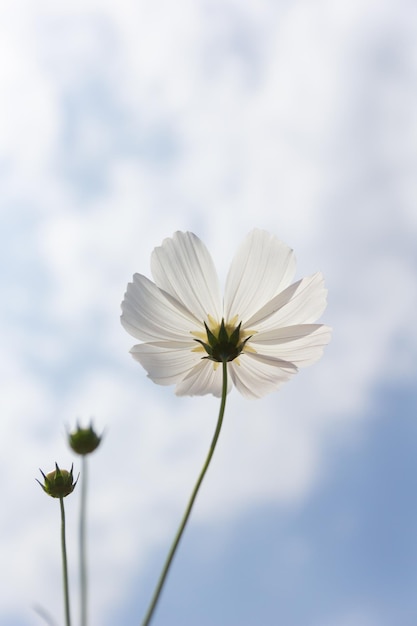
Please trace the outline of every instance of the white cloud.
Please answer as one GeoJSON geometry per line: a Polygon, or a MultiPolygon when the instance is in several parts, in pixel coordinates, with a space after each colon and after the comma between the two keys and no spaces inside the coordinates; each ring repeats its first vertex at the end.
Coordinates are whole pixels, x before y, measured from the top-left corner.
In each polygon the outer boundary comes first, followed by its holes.
{"type": "Polygon", "coordinates": [[[5,3],[0,37],[1,57],[0,147],[5,184],[2,201],[8,236],[1,243],[10,279],[4,281],[2,381],[6,390],[2,395],[2,476],[13,474],[15,482],[2,484],[2,496],[8,503],[0,538],[9,571],[3,573],[1,607],[17,607],[23,595],[49,602],[48,589],[55,590],[51,608],[59,615],[58,546],[51,539],[57,529],[57,513],[33,482],[39,465],[72,462],[62,436],[62,423],[91,416],[109,429],[102,447],[92,460],[92,567],[108,606],[100,598],[99,617],[120,597],[132,570],[158,542],[166,541],[206,452],[218,407],[214,399],[175,399],[171,389],[155,388],[127,353],[133,342],[118,325],[119,306],[127,281],[136,270],[149,276],[149,253],[176,229],[193,229],[206,240],[223,277],[239,241],[253,225],[266,226],[296,248],[301,276],[322,268],[330,288],[330,305],[326,320],[336,327],[333,341],[319,365],[302,373],[279,394],[251,404],[231,394],[224,433],[195,512],[195,521],[225,520],[269,498],[292,504],[305,496],[322,472],[322,447],[335,422],[357,419],[379,381],[405,376],[398,359],[409,363],[416,354],[415,309],[415,193],[411,165],[415,163],[416,95],[412,80],[415,70],[415,43],[406,23],[406,2],[394,14],[388,3],[296,3],[286,10],[274,3],[217,3],[211,12],[203,2],[105,3],[90,0],[86,3],[5,3]],[[391,71],[378,69],[379,55],[398,64],[391,71]],[[96,194],[87,188],[92,175],[98,175],[96,194]],[[396,342],[407,341],[407,351],[396,342]]]}

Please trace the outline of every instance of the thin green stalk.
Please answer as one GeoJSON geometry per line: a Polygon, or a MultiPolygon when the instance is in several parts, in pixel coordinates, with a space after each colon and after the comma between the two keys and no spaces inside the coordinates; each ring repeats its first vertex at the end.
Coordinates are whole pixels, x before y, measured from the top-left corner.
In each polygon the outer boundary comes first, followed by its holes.
{"type": "Polygon", "coordinates": [[[33,608],[36,613],[44,620],[47,625],[48,626],[56,626],[56,623],[46,610],[41,606],[35,605],[33,608]]]}
{"type": "Polygon", "coordinates": [[[87,471],[87,459],[86,455],[82,455],[81,486],[81,498],[79,524],[79,564],[80,572],[79,576],[80,590],[80,622],[81,626],[87,626],[87,575],[86,552],[86,516],[87,494],[87,482],[88,478],[87,471]]]}
{"type": "Polygon", "coordinates": [[[149,626],[161,593],[169,570],[181,538],[189,518],[200,487],[210,464],[221,430],[225,409],[227,393],[227,362],[223,362],[222,365],[222,392],[221,401],[217,423],[215,431],[208,454],[198,478],[191,495],[189,501],[182,519],[170,549],[148,609],[141,626],[149,626]]]}
{"type": "Polygon", "coordinates": [[[65,605],[65,622],[66,626],[71,626],[70,613],[69,593],[68,576],[67,553],[66,549],[65,522],[65,513],[64,506],[63,497],[60,497],[61,523],[61,540],[62,556],[63,578],[64,601],[65,605]]]}

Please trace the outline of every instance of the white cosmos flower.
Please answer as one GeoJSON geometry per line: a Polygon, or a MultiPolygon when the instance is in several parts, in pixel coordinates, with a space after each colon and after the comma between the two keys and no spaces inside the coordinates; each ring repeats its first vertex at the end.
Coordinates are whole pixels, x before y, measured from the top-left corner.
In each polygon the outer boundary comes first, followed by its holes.
{"type": "Polygon", "coordinates": [[[319,359],[332,333],[328,326],[314,323],[326,308],[326,293],[322,275],[318,273],[291,284],[295,273],[295,259],[293,251],[276,237],[265,231],[254,229],[246,238],[234,257],[227,277],[223,301],[214,264],[206,247],[197,236],[189,232],[177,232],[153,251],[151,259],[153,282],[140,274],[135,274],[128,286],[122,306],[121,323],[131,335],[142,342],[132,348],[131,354],[144,368],[155,383],[163,385],[176,384],[177,395],[202,395],[210,393],[220,397],[222,388],[222,361],[227,361],[229,390],[233,384],[246,397],[260,397],[276,389],[302,367],[313,363],[319,359]]]}

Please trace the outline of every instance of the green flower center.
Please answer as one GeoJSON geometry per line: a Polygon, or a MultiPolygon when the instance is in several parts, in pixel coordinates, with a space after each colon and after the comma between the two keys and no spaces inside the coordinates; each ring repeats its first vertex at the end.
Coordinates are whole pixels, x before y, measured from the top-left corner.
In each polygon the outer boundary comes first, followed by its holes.
{"type": "Polygon", "coordinates": [[[195,339],[204,349],[208,355],[202,358],[210,359],[215,362],[227,362],[232,361],[240,355],[244,348],[246,343],[250,339],[250,335],[243,340],[241,336],[241,321],[237,327],[230,328],[226,326],[223,318],[220,326],[214,331],[209,328],[204,321],[207,337],[207,341],[195,339]]]}

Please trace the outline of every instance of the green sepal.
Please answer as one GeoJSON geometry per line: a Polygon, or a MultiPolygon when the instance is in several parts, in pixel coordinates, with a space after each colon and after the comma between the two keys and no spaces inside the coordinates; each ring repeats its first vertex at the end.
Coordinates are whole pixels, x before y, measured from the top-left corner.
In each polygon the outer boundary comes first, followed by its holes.
{"type": "Polygon", "coordinates": [[[237,358],[242,351],[246,343],[250,337],[240,342],[240,337],[241,321],[239,324],[229,335],[223,318],[220,325],[218,335],[217,337],[209,328],[206,323],[204,323],[207,335],[207,339],[208,343],[198,339],[195,340],[203,346],[207,354],[204,358],[218,362],[230,362],[237,358]]]}

